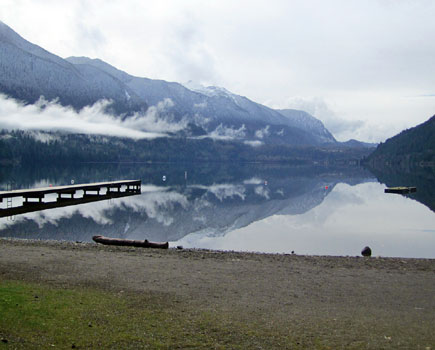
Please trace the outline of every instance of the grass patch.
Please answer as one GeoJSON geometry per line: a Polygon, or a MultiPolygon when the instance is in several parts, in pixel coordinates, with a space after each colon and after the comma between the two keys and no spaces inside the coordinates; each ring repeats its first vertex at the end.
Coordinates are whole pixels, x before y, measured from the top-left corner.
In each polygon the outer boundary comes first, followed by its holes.
{"type": "MultiPolygon", "coordinates": [[[[415,330],[412,337],[403,332],[402,326],[396,326],[388,322],[375,323],[371,317],[366,320],[358,318],[352,321],[348,319],[298,318],[275,324],[267,317],[227,312],[220,310],[204,309],[198,310],[193,305],[180,302],[172,296],[157,294],[140,294],[102,291],[97,289],[77,287],[61,288],[46,284],[40,284],[18,281],[0,281],[0,349],[208,349],[401,349],[405,349],[416,343],[429,344],[433,336],[415,330]]],[[[431,329],[430,324],[422,329],[431,329]]],[[[434,349],[427,346],[421,349],[434,349]]]]}
{"type": "Polygon", "coordinates": [[[224,314],[219,314],[209,311],[198,311],[185,309],[182,304],[161,296],[112,293],[91,289],[74,288],[70,289],[63,289],[50,286],[22,282],[4,281],[0,283],[0,348],[29,349],[49,348],[72,349],[249,349],[286,349],[292,345],[297,346],[297,341],[272,329],[261,328],[253,322],[249,324],[229,318],[224,314]]]}

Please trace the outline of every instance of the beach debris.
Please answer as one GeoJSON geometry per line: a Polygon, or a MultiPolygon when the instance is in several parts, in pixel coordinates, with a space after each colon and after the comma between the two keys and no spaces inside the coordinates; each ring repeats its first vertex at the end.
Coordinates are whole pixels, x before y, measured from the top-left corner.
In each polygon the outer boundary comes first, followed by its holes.
{"type": "Polygon", "coordinates": [[[366,257],[370,257],[372,253],[371,248],[368,246],[366,246],[366,248],[365,246],[361,252],[362,256],[366,257]]]}
{"type": "Polygon", "coordinates": [[[180,250],[184,249],[183,248],[183,246],[182,245],[178,245],[176,248],[180,250]]]}
{"type": "Polygon", "coordinates": [[[155,248],[168,249],[170,243],[166,242],[152,242],[145,239],[144,241],[138,240],[131,240],[119,238],[112,238],[98,235],[91,238],[96,242],[105,245],[128,246],[136,247],[151,248],[155,248]]]}

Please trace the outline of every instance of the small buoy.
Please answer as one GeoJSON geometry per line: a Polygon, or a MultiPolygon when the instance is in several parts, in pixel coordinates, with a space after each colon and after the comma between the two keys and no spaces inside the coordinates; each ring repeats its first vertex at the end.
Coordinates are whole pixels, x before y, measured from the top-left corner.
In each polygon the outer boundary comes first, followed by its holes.
{"type": "Polygon", "coordinates": [[[327,190],[329,187],[330,186],[325,186],[325,190],[327,190]]]}
{"type": "Polygon", "coordinates": [[[167,176],[163,175],[162,180],[165,181],[166,181],[166,177],[167,176]]]}
{"type": "Polygon", "coordinates": [[[371,248],[367,246],[366,247],[365,246],[361,252],[362,256],[366,257],[370,257],[372,253],[371,248]]]}

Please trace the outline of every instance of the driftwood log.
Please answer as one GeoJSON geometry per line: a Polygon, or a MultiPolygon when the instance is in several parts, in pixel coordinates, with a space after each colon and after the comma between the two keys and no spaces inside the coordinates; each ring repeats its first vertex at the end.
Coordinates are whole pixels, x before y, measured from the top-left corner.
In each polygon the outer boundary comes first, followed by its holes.
{"type": "Polygon", "coordinates": [[[140,240],[132,240],[115,238],[111,238],[99,235],[91,237],[95,242],[106,245],[127,246],[139,247],[150,248],[155,248],[168,249],[169,245],[168,242],[151,242],[147,240],[142,241],[140,240]]]}

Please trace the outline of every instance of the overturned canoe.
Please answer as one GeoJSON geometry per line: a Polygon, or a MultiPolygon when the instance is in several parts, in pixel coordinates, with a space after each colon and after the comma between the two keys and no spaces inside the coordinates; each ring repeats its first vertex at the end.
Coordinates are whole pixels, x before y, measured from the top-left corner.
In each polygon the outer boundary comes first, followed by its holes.
{"type": "Polygon", "coordinates": [[[111,238],[99,235],[91,237],[95,242],[106,245],[127,246],[139,247],[150,248],[155,248],[168,249],[169,245],[168,242],[151,242],[147,240],[142,241],[140,240],[132,240],[115,238],[111,238]]]}

